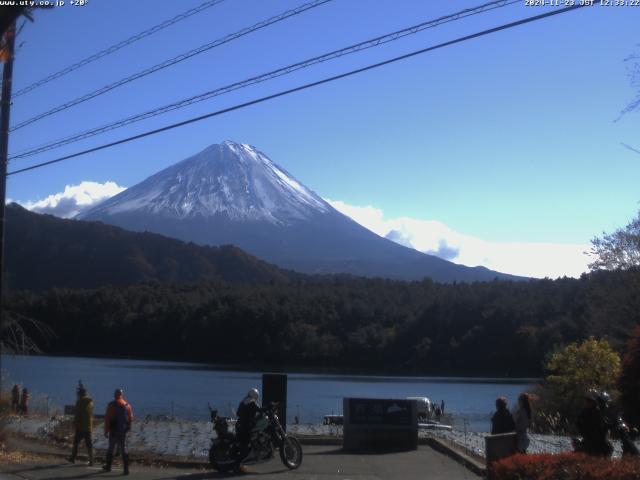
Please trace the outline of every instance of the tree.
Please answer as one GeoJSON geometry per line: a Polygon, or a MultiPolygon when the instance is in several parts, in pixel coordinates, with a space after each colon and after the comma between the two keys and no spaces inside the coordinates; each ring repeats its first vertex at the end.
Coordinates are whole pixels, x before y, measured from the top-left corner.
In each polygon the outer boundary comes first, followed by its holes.
{"type": "Polygon", "coordinates": [[[547,374],[541,396],[540,407],[546,415],[552,415],[557,412],[570,426],[581,409],[585,393],[591,389],[607,391],[615,399],[618,395],[616,384],[620,370],[620,357],[611,347],[606,339],[598,340],[592,337],[580,343],[572,343],[552,355],[546,365],[547,374]]]}
{"type": "Polygon", "coordinates": [[[635,426],[640,426],[640,330],[640,326],[636,326],[634,337],[629,341],[627,351],[624,357],[621,374],[618,384],[621,394],[621,404],[624,411],[625,419],[635,426]]]}
{"type": "Polygon", "coordinates": [[[625,270],[634,267],[640,267],[640,211],[636,218],[631,221],[626,227],[621,228],[610,234],[604,232],[602,237],[592,239],[592,243],[591,254],[597,258],[588,266],[592,270],[604,269],[609,270],[625,270]]]}

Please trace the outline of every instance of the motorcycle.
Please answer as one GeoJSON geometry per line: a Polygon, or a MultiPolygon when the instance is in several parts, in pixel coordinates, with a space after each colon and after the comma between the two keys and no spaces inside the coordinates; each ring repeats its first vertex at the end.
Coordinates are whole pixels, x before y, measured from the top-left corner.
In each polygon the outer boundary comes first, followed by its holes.
{"type": "Polygon", "coordinates": [[[241,462],[250,461],[262,462],[272,458],[276,447],[278,448],[281,461],[288,469],[297,469],[302,462],[303,453],[300,442],[291,435],[287,435],[281,425],[275,409],[277,404],[272,403],[257,419],[250,433],[250,448],[247,454],[241,459],[241,448],[235,434],[229,431],[229,419],[225,417],[220,417],[217,410],[209,409],[216,437],[212,438],[209,453],[209,461],[212,468],[220,472],[226,472],[238,468],[241,462]]]}
{"type": "MultiPolygon", "coordinates": [[[[640,455],[638,449],[634,443],[634,434],[621,417],[617,417],[610,429],[612,434],[620,440],[623,456],[636,456],[640,455]]],[[[613,452],[613,446],[610,441],[606,440],[596,449],[587,447],[583,437],[573,437],[572,442],[574,452],[601,455],[609,458],[613,452]]]]}

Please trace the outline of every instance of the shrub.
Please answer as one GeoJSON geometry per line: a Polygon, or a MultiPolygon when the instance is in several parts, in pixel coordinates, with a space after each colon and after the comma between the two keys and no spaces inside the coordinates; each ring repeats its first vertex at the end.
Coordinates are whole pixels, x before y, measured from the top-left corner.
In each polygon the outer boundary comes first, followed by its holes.
{"type": "Polygon", "coordinates": [[[592,337],[579,343],[572,343],[552,355],[546,365],[547,375],[543,384],[537,391],[539,400],[534,411],[534,421],[533,430],[540,432],[551,431],[555,433],[570,430],[583,405],[585,393],[590,389],[604,390],[608,392],[615,401],[619,395],[615,384],[620,371],[620,359],[618,355],[611,347],[606,339],[599,340],[592,337]]]}
{"type": "Polygon", "coordinates": [[[625,458],[621,460],[612,460],[600,457],[591,457],[583,454],[566,453],[555,455],[547,454],[525,455],[516,455],[492,463],[493,480],[640,480],[640,458],[625,458]]]}

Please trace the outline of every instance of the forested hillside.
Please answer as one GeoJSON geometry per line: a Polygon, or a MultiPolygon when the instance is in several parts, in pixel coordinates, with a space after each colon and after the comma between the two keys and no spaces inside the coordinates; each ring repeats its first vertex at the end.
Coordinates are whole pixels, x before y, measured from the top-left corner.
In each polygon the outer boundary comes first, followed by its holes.
{"type": "Polygon", "coordinates": [[[379,372],[476,375],[539,375],[546,355],[559,346],[591,335],[608,337],[618,349],[640,322],[640,269],[623,272],[597,272],[574,279],[544,280],[525,282],[496,281],[483,283],[438,284],[431,281],[405,282],[345,277],[335,277],[278,284],[233,285],[226,283],[201,283],[190,285],[151,284],[83,290],[54,289],[40,294],[14,291],[8,297],[7,309],[48,324],[56,334],[43,349],[50,354],[115,355],[235,364],[322,368],[334,367],[346,370],[367,369],[379,372]]]}
{"type": "Polygon", "coordinates": [[[150,233],[135,233],[97,222],[66,220],[51,216],[32,213],[16,204],[9,204],[7,208],[5,251],[6,265],[5,278],[10,289],[44,290],[52,287],[94,288],[106,285],[127,285],[150,281],[175,282],[195,282],[203,280],[219,280],[229,282],[255,282],[286,281],[292,276],[297,278],[301,275],[285,271],[260,260],[233,246],[210,247],[196,245],[150,233]]]}

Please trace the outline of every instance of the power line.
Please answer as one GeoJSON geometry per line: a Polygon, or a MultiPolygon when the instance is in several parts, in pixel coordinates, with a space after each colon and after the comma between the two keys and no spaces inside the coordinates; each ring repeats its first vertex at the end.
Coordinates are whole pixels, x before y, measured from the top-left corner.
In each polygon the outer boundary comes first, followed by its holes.
{"type": "Polygon", "coordinates": [[[115,52],[133,43],[158,32],[172,25],[188,18],[220,3],[225,0],[209,0],[196,7],[186,11],[176,16],[122,41],[83,59],[78,62],[67,67],[25,87],[14,94],[14,98],[30,92],[43,85],[70,73],[99,59],[115,52]]]}
{"type": "Polygon", "coordinates": [[[11,132],[30,124],[106,93],[119,87],[181,62],[202,53],[264,28],[311,9],[332,1],[333,0],[314,0],[245,28],[209,43],[205,44],[129,76],[112,83],[104,86],[94,91],[81,96],[21,122],[11,128],[11,132]]]}
{"type": "Polygon", "coordinates": [[[493,33],[578,9],[590,5],[586,4],[580,4],[559,9],[533,16],[468,35],[399,56],[347,72],[273,94],[183,121],[122,139],[68,155],[52,160],[9,172],[7,176],[14,175],[46,166],[129,142],[170,130],[206,119],[244,108],[297,92],[325,84],[371,70],[441,48],[460,43],[493,33]]]}
{"type": "Polygon", "coordinates": [[[13,160],[28,157],[73,143],[134,123],[175,110],[221,95],[282,76],[310,66],[397,40],[406,36],[447,23],[520,2],[522,0],[496,0],[491,2],[431,20],[365,41],[284,67],[222,87],[209,91],[160,107],[119,120],[93,129],[82,132],[17,153],[9,159],[13,160]]]}

